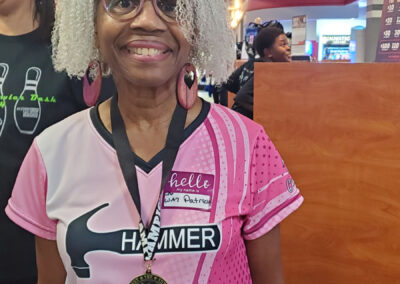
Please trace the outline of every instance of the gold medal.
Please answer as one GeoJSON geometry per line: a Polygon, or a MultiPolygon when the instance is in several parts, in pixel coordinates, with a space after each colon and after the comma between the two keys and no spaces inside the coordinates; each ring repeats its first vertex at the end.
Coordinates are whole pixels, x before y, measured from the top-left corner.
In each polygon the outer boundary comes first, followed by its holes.
{"type": "Polygon", "coordinates": [[[150,260],[152,261],[147,261],[145,262],[146,268],[146,273],[135,278],[129,283],[131,284],[168,284],[164,279],[157,275],[151,273],[151,267],[155,260],[150,260]]]}
{"type": "Polygon", "coordinates": [[[135,278],[129,283],[132,284],[167,284],[167,282],[159,276],[151,273],[152,272],[146,272],[146,273],[135,278]]]}

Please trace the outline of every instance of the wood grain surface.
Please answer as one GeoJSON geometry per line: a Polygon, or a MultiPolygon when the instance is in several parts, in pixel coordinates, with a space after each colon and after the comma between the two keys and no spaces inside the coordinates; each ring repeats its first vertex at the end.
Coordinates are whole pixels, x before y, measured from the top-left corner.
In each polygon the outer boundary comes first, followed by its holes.
{"type": "Polygon", "coordinates": [[[255,120],[262,124],[282,155],[305,199],[304,206],[282,223],[282,245],[286,284],[319,283],[323,284],[362,283],[400,283],[400,64],[321,64],[299,63],[257,63],[255,69],[255,120]]]}

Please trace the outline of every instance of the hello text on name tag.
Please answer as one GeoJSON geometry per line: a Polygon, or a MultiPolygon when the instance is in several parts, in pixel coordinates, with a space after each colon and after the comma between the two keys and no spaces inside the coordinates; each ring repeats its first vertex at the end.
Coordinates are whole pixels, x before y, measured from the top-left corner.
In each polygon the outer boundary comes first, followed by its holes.
{"type": "Polygon", "coordinates": [[[163,193],[163,197],[162,208],[167,209],[190,209],[207,211],[211,211],[212,201],[212,196],[214,185],[214,177],[213,175],[197,173],[179,172],[172,171],[170,176],[165,186],[163,193]]]}

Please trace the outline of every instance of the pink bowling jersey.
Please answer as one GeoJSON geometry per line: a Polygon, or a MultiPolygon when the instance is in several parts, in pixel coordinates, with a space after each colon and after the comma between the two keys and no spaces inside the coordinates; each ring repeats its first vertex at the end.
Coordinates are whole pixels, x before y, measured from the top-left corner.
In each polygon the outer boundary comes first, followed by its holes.
{"type": "MultiPolygon", "coordinates": [[[[264,235],[300,206],[303,200],[281,157],[261,126],[246,118],[224,107],[203,102],[203,108],[199,117],[185,131],[185,140],[181,146],[175,164],[161,195],[161,230],[152,271],[172,284],[203,283],[252,283],[246,252],[245,240],[254,240],[264,235]]],[[[36,138],[23,163],[6,210],[9,217],[23,228],[42,238],[57,241],[58,249],[67,273],[66,283],[128,283],[134,278],[144,273],[145,269],[138,231],[139,216],[124,180],[110,134],[100,122],[97,107],[76,114],[49,128],[36,138]]],[[[144,222],[149,222],[160,195],[159,188],[161,183],[163,150],[148,163],[136,157],[137,170],[144,222]]]]}

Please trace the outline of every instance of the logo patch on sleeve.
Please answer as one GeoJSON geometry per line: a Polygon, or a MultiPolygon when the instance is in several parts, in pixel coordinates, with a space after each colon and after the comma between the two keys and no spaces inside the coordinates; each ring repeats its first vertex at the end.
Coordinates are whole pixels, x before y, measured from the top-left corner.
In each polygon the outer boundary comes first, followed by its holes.
{"type": "Polygon", "coordinates": [[[213,175],[197,173],[179,172],[172,171],[169,179],[167,182],[163,192],[162,207],[164,209],[187,209],[209,211],[211,210],[212,200],[212,196],[214,185],[214,177],[213,175]]]}

